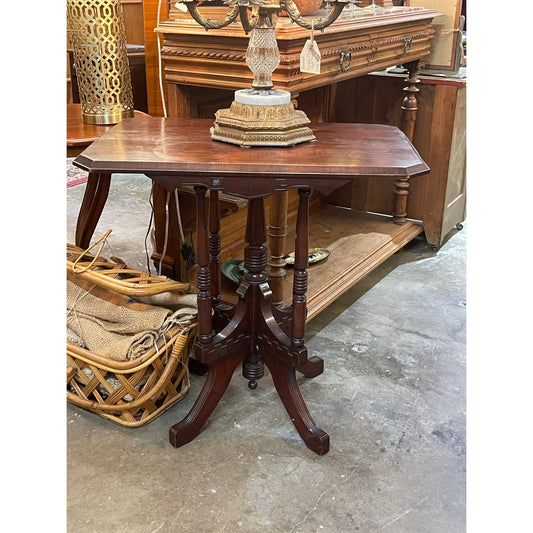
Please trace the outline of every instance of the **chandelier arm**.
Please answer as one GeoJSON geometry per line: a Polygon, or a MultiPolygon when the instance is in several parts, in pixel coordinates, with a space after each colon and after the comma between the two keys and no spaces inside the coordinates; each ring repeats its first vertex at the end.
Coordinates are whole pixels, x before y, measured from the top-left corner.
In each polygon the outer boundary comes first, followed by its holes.
{"type": "Polygon", "coordinates": [[[257,26],[258,17],[253,11],[252,14],[251,21],[248,12],[248,5],[240,5],[239,7],[240,19],[244,30],[247,35],[251,31],[257,26]]]}
{"type": "Polygon", "coordinates": [[[206,29],[206,31],[210,29],[219,29],[227,26],[233,22],[238,18],[239,14],[239,6],[237,5],[234,6],[231,12],[229,12],[223,20],[215,20],[208,18],[204,18],[200,13],[197,7],[197,2],[187,2],[186,6],[190,14],[195,21],[206,29]]]}
{"type": "Polygon", "coordinates": [[[304,19],[296,6],[292,0],[286,0],[284,3],[284,8],[290,17],[291,21],[306,29],[323,30],[334,22],[339,17],[347,2],[334,2],[333,7],[325,18],[320,18],[309,21],[304,19]]]}

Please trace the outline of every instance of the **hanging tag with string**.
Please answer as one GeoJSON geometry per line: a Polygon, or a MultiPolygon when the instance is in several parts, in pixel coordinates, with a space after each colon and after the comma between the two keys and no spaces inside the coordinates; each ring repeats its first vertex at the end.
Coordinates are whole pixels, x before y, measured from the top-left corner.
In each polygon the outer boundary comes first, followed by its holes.
{"type": "Polygon", "coordinates": [[[307,40],[300,55],[300,73],[320,74],[321,56],[318,46],[314,38],[314,20],[312,24],[310,39],[307,40]]]}

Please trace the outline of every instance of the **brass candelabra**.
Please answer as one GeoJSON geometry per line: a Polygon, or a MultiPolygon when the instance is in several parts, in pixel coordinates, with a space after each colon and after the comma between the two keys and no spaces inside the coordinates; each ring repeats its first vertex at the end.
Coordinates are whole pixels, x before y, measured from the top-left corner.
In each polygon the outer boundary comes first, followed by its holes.
{"type": "Polygon", "coordinates": [[[275,28],[280,11],[284,10],[292,22],[312,31],[322,31],[337,19],[346,5],[356,0],[330,0],[331,8],[325,17],[311,18],[302,16],[293,0],[279,0],[278,4],[265,0],[230,0],[226,2],[231,9],[222,20],[214,20],[203,16],[198,9],[199,0],[180,0],[194,20],[207,30],[224,28],[240,19],[244,32],[251,35],[246,54],[246,62],[254,76],[251,88],[237,90],[230,108],[218,110],[215,114],[215,122],[211,129],[211,137],[215,140],[246,146],[289,146],[316,139],[308,125],[310,121],[303,111],[295,109],[291,101],[291,94],[287,91],[275,89],[271,78],[272,74],[279,64],[279,51],[275,35],[275,28]]]}

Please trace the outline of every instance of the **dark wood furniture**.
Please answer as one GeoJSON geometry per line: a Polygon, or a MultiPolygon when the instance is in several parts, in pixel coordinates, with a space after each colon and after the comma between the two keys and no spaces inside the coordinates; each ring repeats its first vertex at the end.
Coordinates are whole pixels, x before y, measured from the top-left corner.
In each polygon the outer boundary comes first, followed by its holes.
{"type": "MultiPolygon", "coordinates": [[[[198,339],[195,358],[208,369],[207,379],[189,414],[180,422],[170,428],[170,443],[176,447],[188,443],[198,435],[223,395],[237,366],[242,363],[243,373],[251,389],[255,388],[267,365],[278,393],[292,421],[307,446],[320,456],[329,450],[329,436],[316,425],[307,408],[296,381],[296,369],[309,377],[320,375],[324,363],[319,357],[309,357],[304,342],[307,306],[309,232],[311,227],[309,201],[312,189],[326,194],[361,176],[385,177],[395,184],[395,221],[399,226],[405,217],[405,194],[410,178],[427,172],[428,168],[404,134],[395,127],[380,125],[330,124],[312,126],[318,141],[301,144],[291,148],[243,148],[233,145],[212,141],[209,134],[210,120],[149,119],[125,119],[76,158],[75,164],[91,172],[116,173],[143,173],[170,193],[182,185],[193,185],[196,198],[197,226],[198,339]],[[295,188],[298,195],[294,266],[292,280],[292,303],[289,308],[272,304],[272,291],[265,270],[267,266],[265,196],[295,188]],[[233,306],[221,297],[219,214],[218,195],[222,192],[248,199],[244,257],[247,271],[237,290],[238,300],[233,306]],[[210,193],[208,206],[205,198],[208,188],[210,193]]],[[[333,252],[328,262],[334,263],[340,260],[345,250],[341,247],[333,252]]]]}
{"type": "MultiPolygon", "coordinates": [[[[298,107],[304,111],[313,122],[342,122],[343,111],[336,111],[341,102],[337,95],[337,89],[343,82],[376,70],[402,63],[410,69],[405,90],[398,91],[404,101],[401,105],[402,128],[411,140],[414,133],[417,108],[417,79],[418,61],[429,56],[431,40],[435,32],[431,23],[438,12],[428,9],[403,9],[397,12],[349,19],[340,19],[322,33],[316,32],[315,37],[322,54],[321,75],[302,74],[299,69],[299,55],[310,32],[290,22],[286,16],[278,19],[276,34],[281,56],[280,65],[272,75],[275,87],[290,91],[298,107]]],[[[180,118],[212,118],[216,110],[230,106],[234,90],[250,86],[253,77],[244,60],[249,38],[244,33],[240,24],[207,32],[187,15],[174,8],[161,10],[161,22],[157,26],[157,0],[144,0],[144,7],[149,109],[161,114],[157,62],[153,56],[157,52],[155,28],[162,38],[162,64],[168,116],[180,118]]],[[[325,293],[338,295],[352,286],[363,276],[421,232],[423,226],[410,224],[402,228],[402,234],[392,236],[380,245],[366,249],[357,248],[350,252],[351,262],[333,292],[329,285],[325,293]]],[[[276,301],[283,298],[284,256],[283,238],[294,230],[296,210],[291,208],[298,199],[285,193],[275,193],[269,207],[269,232],[275,239],[269,239],[270,261],[277,273],[276,301]]],[[[183,268],[178,231],[167,235],[156,229],[163,227],[169,212],[172,221],[175,217],[175,206],[171,197],[168,208],[166,203],[167,193],[156,184],[154,190],[155,249],[152,258],[171,277],[179,276],[183,268]]],[[[224,239],[223,254],[231,259],[244,242],[244,223],[238,233],[235,228],[245,217],[245,213],[235,212],[221,221],[221,233],[228,236],[224,239]]],[[[380,195],[385,208],[380,213],[391,216],[393,203],[392,189],[388,183],[381,187],[380,195]]],[[[204,13],[220,19],[227,7],[201,7],[204,13]]],[[[350,95],[342,100],[342,108],[348,110],[360,103],[350,95]]],[[[313,198],[328,211],[328,200],[313,198]]],[[[362,231],[366,231],[368,218],[353,213],[364,221],[362,231]]]]}
{"type": "MultiPolygon", "coordinates": [[[[75,244],[82,248],[87,248],[89,244],[107,199],[110,185],[111,176],[110,172],[100,172],[90,171],[78,217],[75,236],[75,244]]],[[[111,128],[114,125],[97,125],[85,124],[82,119],[81,104],[77,103],[67,104],[67,130],[66,135],[67,157],[74,157],[79,154],[111,128]]],[[[148,116],[140,111],[135,111],[135,117],[148,116]]]]}

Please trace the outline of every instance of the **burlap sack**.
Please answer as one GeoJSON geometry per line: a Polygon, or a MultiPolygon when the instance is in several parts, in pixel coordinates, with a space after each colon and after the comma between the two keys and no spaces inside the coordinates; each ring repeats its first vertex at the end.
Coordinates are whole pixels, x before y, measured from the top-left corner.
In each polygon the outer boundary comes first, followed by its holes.
{"type": "Polygon", "coordinates": [[[195,295],[183,295],[183,306],[174,306],[175,311],[166,308],[141,303],[130,298],[104,289],[84,280],[75,274],[67,273],[67,340],[92,352],[120,361],[136,359],[144,353],[170,327],[176,324],[188,325],[195,317],[198,311],[190,305],[195,298],[195,295]]]}

